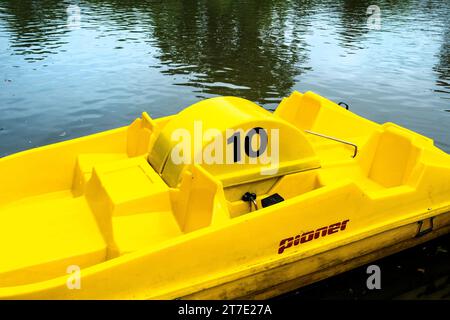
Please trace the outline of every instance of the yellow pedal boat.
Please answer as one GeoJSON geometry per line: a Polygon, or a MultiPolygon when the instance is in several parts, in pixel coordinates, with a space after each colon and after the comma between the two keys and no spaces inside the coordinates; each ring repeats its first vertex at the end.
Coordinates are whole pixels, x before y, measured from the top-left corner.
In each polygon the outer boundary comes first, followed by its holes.
{"type": "Polygon", "coordinates": [[[434,146],[430,139],[391,123],[380,125],[365,119],[312,92],[294,94],[284,99],[273,113],[249,101],[233,97],[218,97],[199,102],[172,116],[154,119],[145,113],[128,126],[11,155],[0,159],[0,299],[208,299],[268,298],[342,272],[450,232],[450,156],[434,146]]]}

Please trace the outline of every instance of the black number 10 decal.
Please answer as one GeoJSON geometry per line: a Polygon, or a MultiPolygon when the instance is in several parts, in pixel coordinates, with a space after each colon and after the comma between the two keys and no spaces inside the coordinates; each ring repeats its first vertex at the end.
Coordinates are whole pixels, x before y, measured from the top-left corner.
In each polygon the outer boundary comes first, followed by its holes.
{"type": "MultiPolygon", "coordinates": [[[[258,157],[265,152],[267,147],[268,141],[268,136],[266,130],[260,127],[257,127],[252,129],[246,134],[244,142],[244,150],[247,156],[253,158],[258,157]],[[259,135],[260,142],[258,150],[253,150],[251,143],[252,139],[255,134],[259,135]]],[[[240,133],[239,131],[230,136],[227,140],[227,144],[233,144],[233,161],[238,163],[241,159],[241,144],[240,133]]]]}

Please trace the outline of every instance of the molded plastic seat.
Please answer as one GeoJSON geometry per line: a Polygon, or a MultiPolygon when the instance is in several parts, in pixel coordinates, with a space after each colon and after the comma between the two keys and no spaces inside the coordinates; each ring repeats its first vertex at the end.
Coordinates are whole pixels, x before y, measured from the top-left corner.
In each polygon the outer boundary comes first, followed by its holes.
{"type": "Polygon", "coordinates": [[[421,150],[413,144],[411,137],[407,136],[401,129],[392,126],[388,126],[382,133],[377,133],[375,138],[377,141],[375,144],[372,159],[367,174],[368,178],[372,180],[386,188],[395,187],[407,184],[412,172],[418,161],[421,150]]]}

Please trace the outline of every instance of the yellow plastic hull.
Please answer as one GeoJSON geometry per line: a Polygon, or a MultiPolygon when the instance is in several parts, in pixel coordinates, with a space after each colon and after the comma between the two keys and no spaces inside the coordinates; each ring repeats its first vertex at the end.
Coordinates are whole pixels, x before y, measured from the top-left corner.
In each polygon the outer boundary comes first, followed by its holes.
{"type": "Polygon", "coordinates": [[[334,275],[449,232],[450,224],[450,156],[435,147],[430,139],[392,124],[379,125],[362,118],[312,93],[294,94],[282,102],[273,115],[248,102],[226,98],[191,107],[186,113],[154,120],[145,114],[130,126],[23,152],[0,159],[0,299],[212,299],[267,298],[334,275]],[[176,165],[165,158],[173,146],[168,138],[173,131],[184,126],[189,133],[194,119],[204,119],[207,126],[225,131],[228,126],[247,128],[259,126],[280,130],[280,164],[275,174],[260,176],[260,164],[225,165],[213,164],[176,165]],[[256,193],[256,211],[240,198],[247,190],[256,193]],[[275,193],[281,195],[284,201],[262,208],[263,199],[275,193]],[[348,142],[331,141],[307,132],[314,132],[348,142]]]}
{"type": "Polygon", "coordinates": [[[415,237],[418,227],[418,223],[414,223],[393,229],[371,237],[355,242],[309,257],[285,264],[281,266],[255,273],[243,278],[210,288],[182,297],[184,299],[268,299],[294,290],[358,267],[425,242],[450,232],[450,212],[438,216],[440,228],[421,237],[415,237]]]}

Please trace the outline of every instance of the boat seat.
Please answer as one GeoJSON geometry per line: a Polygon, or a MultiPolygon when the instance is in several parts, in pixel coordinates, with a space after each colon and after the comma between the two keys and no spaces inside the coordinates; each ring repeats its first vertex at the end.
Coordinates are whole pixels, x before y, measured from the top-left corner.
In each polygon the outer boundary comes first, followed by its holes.
{"type": "Polygon", "coordinates": [[[178,235],[181,233],[171,209],[171,204],[169,194],[169,188],[143,157],[134,157],[99,164],[93,166],[91,179],[87,182],[85,195],[96,218],[107,244],[107,258],[113,258],[139,249],[146,246],[153,245],[178,235]]]}
{"type": "Polygon", "coordinates": [[[371,139],[362,151],[361,158],[362,166],[365,167],[367,177],[378,184],[386,188],[395,187],[408,184],[413,170],[417,163],[420,155],[420,149],[413,144],[411,137],[407,135],[399,128],[395,126],[386,126],[382,132],[378,132],[373,135],[371,139]]]}

